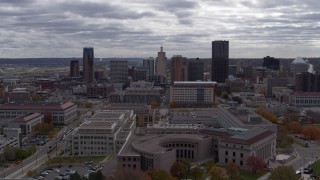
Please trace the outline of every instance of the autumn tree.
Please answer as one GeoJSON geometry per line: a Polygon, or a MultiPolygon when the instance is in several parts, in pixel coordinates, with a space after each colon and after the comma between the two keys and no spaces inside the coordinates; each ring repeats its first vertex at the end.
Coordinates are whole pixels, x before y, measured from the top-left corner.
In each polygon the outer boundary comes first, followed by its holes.
{"type": "Polygon", "coordinates": [[[203,163],[204,168],[205,167],[207,173],[215,164],[214,160],[211,158],[209,159],[203,163]]]}
{"type": "Polygon", "coordinates": [[[175,161],[171,167],[170,170],[170,174],[174,177],[176,177],[180,179],[186,177],[187,175],[187,167],[182,163],[178,161],[175,161]]]}
{"type": "Polygon", "coordinates": [[[190,170],[190,175],[195,179],[193,180],[201,179],[201,178],[203,175],[203,170],[196,166],[197,167],[195,167],[190,170]]]}
{"type": "Polygon", "coordinates": [[[151,107],[154,108],[159,106],[159,103],[157,101],[153,101],[151,102],[150,103],[151,107]]]}
{"type": "Polygon", "coordinates": [[[254,173],[255,173],[259,170],[263,170],[265,164],[263,160],[260,158],[253,155],[252,155],[248,157],[246,161],[246,163],[250,170],[254,173]]]}
{"type": "Polygon", "coordinates": [[[274,114],[270,112],[265,109],[261,108],[258,108],[256,111],[256,113],[260,115],[273,123],[277,123],[278,119],[278,117],[274,114]]]}
{"type": "Polygon", "coordinates": [[[84,103],[84,107],[87,108],[92,108],[93,106],[93,104],[91,102],[87,101],[84,103]]]}
{"type": "Polygon", "coordinates": [[[301,130],[301,134],[306,138],[313,139],[319,139],[320,137],[320,128],[313,126],[306,126],[301,130]]]}
{"type": "Polygon", "coordinates": [[[151,169],[147,171],[147,173],[151,178],[153,180],[174,180],[175,178],[170,175],[167,171],[160,169],[151,169]]]}
{"type": "Polygon", "coordinates": [[[227,173],[229,177],[229,180],[238,180],[240,179],[240,175],[237,165],[234,163],[228,163],[227,166],[227,173]]]}
{"type": "Polygon", "coordinates": [[[6,146],[5,148],[4,146],[4,156],[6,160],[11,161],[15,160],[16,159],[16,155],[13,147],[6,146]]]}
{"type": "Polygon", "coordinates": [[[216,166],[212,166],[208,173],[209,177],[210,175],[210,180],[228,180],[228,176],[223,168],[216,166]]]}
{"type": "Polygon", "coordinates": [[[41,124],[37,124],[35,127],[34,132],[36,135],[48,135],[50,131],[52,131],[54,128],[53,124],[43,123],[39,123],[41,124]]]}
{"type": "Polygon", "coordinates": [[[285,180],[297,180],[299,179],[296,175],[295,171],[292,166],[279,166],[277,167],[271,171],[271,175],[269,176],[269,180],[280,180],[278,179],[285,180]]]}
{"type": "Polygon", "coordinates": [[[302,129],[302,127],[300,123],[301,122],[295,121],[291,121],[293,122],[288,123],[288,128],[290,132],[296,134],[300,134],[302,129]]]}

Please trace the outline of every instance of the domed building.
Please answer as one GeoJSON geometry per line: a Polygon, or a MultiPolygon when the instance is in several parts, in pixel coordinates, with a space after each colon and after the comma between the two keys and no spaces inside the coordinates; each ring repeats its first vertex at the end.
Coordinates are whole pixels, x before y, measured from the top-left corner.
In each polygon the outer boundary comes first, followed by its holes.
{"type": "Polygon", "coordinates": [[[308,72],[309,65],[308,64],[303,58],[299,57],[296,58],[291,62],[290,67],[290,71],[292,75],[296,75],[297,73],[308,72]]]}

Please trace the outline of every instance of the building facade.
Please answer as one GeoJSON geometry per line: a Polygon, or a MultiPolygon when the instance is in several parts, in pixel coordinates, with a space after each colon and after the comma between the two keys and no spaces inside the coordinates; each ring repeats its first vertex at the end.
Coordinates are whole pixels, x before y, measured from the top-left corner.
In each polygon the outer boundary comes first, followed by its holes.
{"type": "Polygon", "coordinates": [[[80,77],[80,76],[79,61],[77,60],[71,60],[70,63],[70,77],[80,77]]]}
{"type": "Polygon", "coordinates": [[[34,131],[36,126],[39,124],[44,122],[44,115],[39,113],[29,113],[31,114],[24,115],[15,119],[9,123],[8,122],[8,127],[13,128],[19,128],[21,129],[21,133],[25,136],[27,136],[31,135],[34,131]]]}
{"type": "Polygon", "coordinates": [[[166,79],[167,75],[167,61],[166,54],[163,50],[163,49],[162,45],[160,48],[160,52],[158,52],[158,55],[155,62],[155,75],[159,75],[165,77],[166,79]]]}
{"type": "Polygon", "coordinates": [[[31,102],[29,103],[13,103],[5,104],[0,106],[0,118],[16,118],[21,116],[24,115],[32,113],[39,113],[44,115],[44,122],[48,123],[52,123],[55,125],[64,125],[68,124],[77,117],[77,105],[71,102],[67,102],[63,103],[59,102],[31,102]]]}
{"type": "Polygon", "coordinates": [[[132,134],[135,129],[135,121],[136,117],[133,111],[125,110],[114,110],[112,111],[106,110],[102,111],[99,111],[94,115],[90,118],[85,119],[84,123],[83,123],[71,133],[69,135],[67,138],[69,148],[67,150],[71,155],[82,156],[104,156],[117,154],[128,139],[132,134]]]}
{"type": "Polygon", "coordinates": [[[274,71],[279,70],[280,66],[280,62],[279,60],[274,58],[274,57],[267,56],[263,58],[262,66],[268,68],[266,69],[276,70],[274,71]]]}
{"type": "Polygon", "coordinates": [[[90,84],[94,82],[94,51],[93,47],[87,47],[83,48],[83,80],[88,84],[90,84]]]}
{"type": "Polygon", "coordinates": [[[128,81],[128,61],[126,60],[113,60],[111,61],[110,62],[110,74],[111,82],[114,83],[127,83],[128,81]]]}
{"type": "Polygon", "coordinates": [[[148,71],[147,77],[152,76],[155,74],[155,65],[154,61],[155,62],[153,57],[150,57],[146,59],[143,59],[143,67],[145,67],[149,70],[148,71]]]}
{"type": "Polygon", "coordinates": [[[213,41],[212,44],[212,81],[216,81],[218,83],[224,83],[225,81],[228,77],[228,73],[229,57],[229,41],[213,41]]]}
{"type": "Polygon", "coordinates": [[[204,79],[204,62],[198,58],[195,60],[188,60],[187,65],[187,81],[203,81],[204,79]]]}
{"type": "Polygon", "coordinates": [[[176,81],[170,89],[170,103],[173,104],[178,107],[209,107],[213,105],[215,101],[215,92],[216,82],[212,82],[188,81],[189,82],[176,81]]]}
{"type": "Polygon", "coordinates": [[[320,92],[297,92],[290,95],[290,104],[297,107],[319,107],[320,105],[320,92]]]}
{"type": "Polygon", "coordinates": [[[113,85],[111,84],[96,84],[94,85],[88,85],[87,87],[86,94],[88,98],[107,98],[109,94],[113,92],[114,90],[113,85]]]}
{"type": "Polygon", "coordinates": [[[186,58],[181,56],[182,55],[176,55],[171,58],[171,66],[172,64],[171,73],[171,81],[172,85],[175,81],[183,81],[187,80],[186,77],[186,70],[187,72],[186,65],[186,58]]]}

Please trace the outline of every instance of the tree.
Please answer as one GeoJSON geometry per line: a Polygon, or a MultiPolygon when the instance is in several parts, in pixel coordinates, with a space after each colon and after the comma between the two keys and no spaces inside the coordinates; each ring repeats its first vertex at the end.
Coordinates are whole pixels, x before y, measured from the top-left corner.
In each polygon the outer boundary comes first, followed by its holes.
{"type": "Polygon", "coordinates": [[[293,121],[289,123],[288,126],[288,127],[290,131],[291,132],[295,134],[300,134],[302,129],[302,127],[300,123],[301,122],[295,121],[293,121]]]}
{"type": "Polygon", "coordinates": [[[7,146],[4,148],[4,156],[6,160],[11,161],[15,160],[16,159],[16,155],[14,149],[14,148],[7,146]]]}
{"type": "Polygon", "coordinates": [[[84,107],[87,108],[92,108],[93,106],[93,104],[91,102],[87,101],[84,103],[84,107]]]}
{"type": "Polygon", "coordinates": [[[150,171],[149,169],[147,173],[151,178],[153,180],[174,180],[175,178],[170,175],[167,171],[160,169],[150,169],[150,171]]]}
{"type": "Polygon", "coordinates": [[[320,137],[320,128],[313,126],[305,126],[302,130],[301,132],[302,134],[305,138],[314,139],[319,139],[320,137]]]}
{"type": "Polygon", "coordinates": [[[71,174],[70,176],[70,180],[81,180],[82,179],[80,175],[76,172],[75,174],[71,174]]]}
{"type": "Polygon", "coordinates": [[[271,175],[269,176],[269,180],[280,180],[278,179],[285,180],[297,180],[299,179],[296,175],[295,171],[292,166],[278,166],[278,167],[271,171],[271,175]]]}
{"type": "Polygon", "coordinates": [[[221,98],[228,100],[229,98],[228,92],[224,91],[221,93],[221,98]]]}
{"type": "Polygon", "coordinates": [[[203,166],[205,167],[207,173],[215,164],[214,160],[211,158],[209,159],[205,162],[204,162],[203,166]]]}
{"type": "Polygon", "coordinates": [[[159,106],[159,103],[157,101],[153,101],[151,102],[150,103],[151,107],[154,108],[159,106]]]}
{"type": "Polygon", "coordinates": [[[217,166],[213,166],[209,171],[210,180],[228,180],[228,176],[223,168],[217,166]]]}
{"type": "Polygon", "coordinates": [[[265,164],[263,160],[260,158],[253,155],[252,155],[248,157],[246,163],[247,161],[247,165],[252,172],[255,173],[259,170],[263,170],[265,164]]]}
{"type": "Polygon", "coordinates": [[[183,163],[177,161],[175,162],[174,162],[170,169],[170,174],[174,177],[176,177],[180,179],[186,177],[187,175],[187,169],[183,163]]]}
{"type": "Polygon", "coordinates": [[[89,180],[103,180],[104,178],[104,177],[101,171],[97,171],[96,173],[91,173],[89,176],[89,180]]]}
{"type": "Polygon", "coordinates": [[[201,178],[203,175],[203,170],[196,166],[197,167],[192,168],[190,172],[191,176],[194,177],[195,180],[200,179],[201,179],[201,178]]]}
{"type": "Polygon", "coordinates": [[[38,124],[35,126],[34,133],[40,135],[48,135],[50,131],[52,131],[54,128],[53,124],[43,123],[39,123],[41,124],[38,124]]]}
{"type": "Polygon", "coordinates": [[[240,175],[237,165],[234,163],[228,163],[227,166],[227,173],[229,177],[230,180],[238,180],[240,179],[240,175]]]}
{"type": "Polygon", "coordinates": [[[29,177],[32,177],[36,175],[37,173],[37,171],[35,170],[29,170],[27,173],[28,178],[29,177]]]}

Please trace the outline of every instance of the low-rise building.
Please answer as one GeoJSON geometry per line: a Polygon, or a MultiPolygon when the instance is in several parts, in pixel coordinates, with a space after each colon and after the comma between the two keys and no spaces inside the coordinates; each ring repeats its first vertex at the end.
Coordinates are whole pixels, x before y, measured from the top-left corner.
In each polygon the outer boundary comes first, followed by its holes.
{"type": "Polygon", "coordinates": [[[152,102],[160,102],[160,96],[161,88],[155,87],[154,87],[152,82],[140,81],[136,82],[131,82],[129,87],[124,91],[117,91],[110,94],[109,98],[110,102],[115,103],[140,103],[149,104],[152,102]]]}
{"type": "Polygon", "coordinates": [[[87,86],[87,91],[86,91],[88,99],[89,98],[107,98],[110,93],[114,91],[113,85],[111,84],[97,84],[93,85],[87,86]]]}
{"type": "Polygon", "coordinates": [[[71,102],[64,102],[66,103],[60,102],[30,102],[28,103],[11,103],[5,104],[0,106],[0,118],[15,118],[31,113],[39,113],[44,115],[44,121],[47,123],[52,123],[55,125],[63,125],[68,124],[77,117],[77,105],[71,102]]]}
{"type": "Polygon", "coordinates": [[[290,104],[297,107],[319,107],[320,105],[320,92],[298,92],[291,94],[290,99],[290,104]]]}
{"type": "Polygon", "coordinates": [[[36,125],[37,125],[44,122],[44,115],[39,113],[30,113],[26,115],[24,115],[13,120],[9,123],[8,122],[8,127],[13,128],[21,128],[21,133],[26,136],[27,136],[33,133],[35,129],[36,125]]]}
{"type": "Polygon", "coordinates": [[[84,122],[77,128],[73,132],[68,135],[67,140],[69,149],[71,155],[82,156],[100,156],[113,155],[119,152],[119,151],[134,131],[136,126],[135,121],[136,117],[133,111],[125,110],[118,110],[110,111],[108,110],[99,111],[90,118],[86,118],[84,122]]]}
{"type": "Polygon", "coordinates": [[[191,81],[175,81],[173,85],[170,89],[170,103],[175,106],[178,107],[212,107],[215,101],[215,92],[216,82],[191,81]]]}

